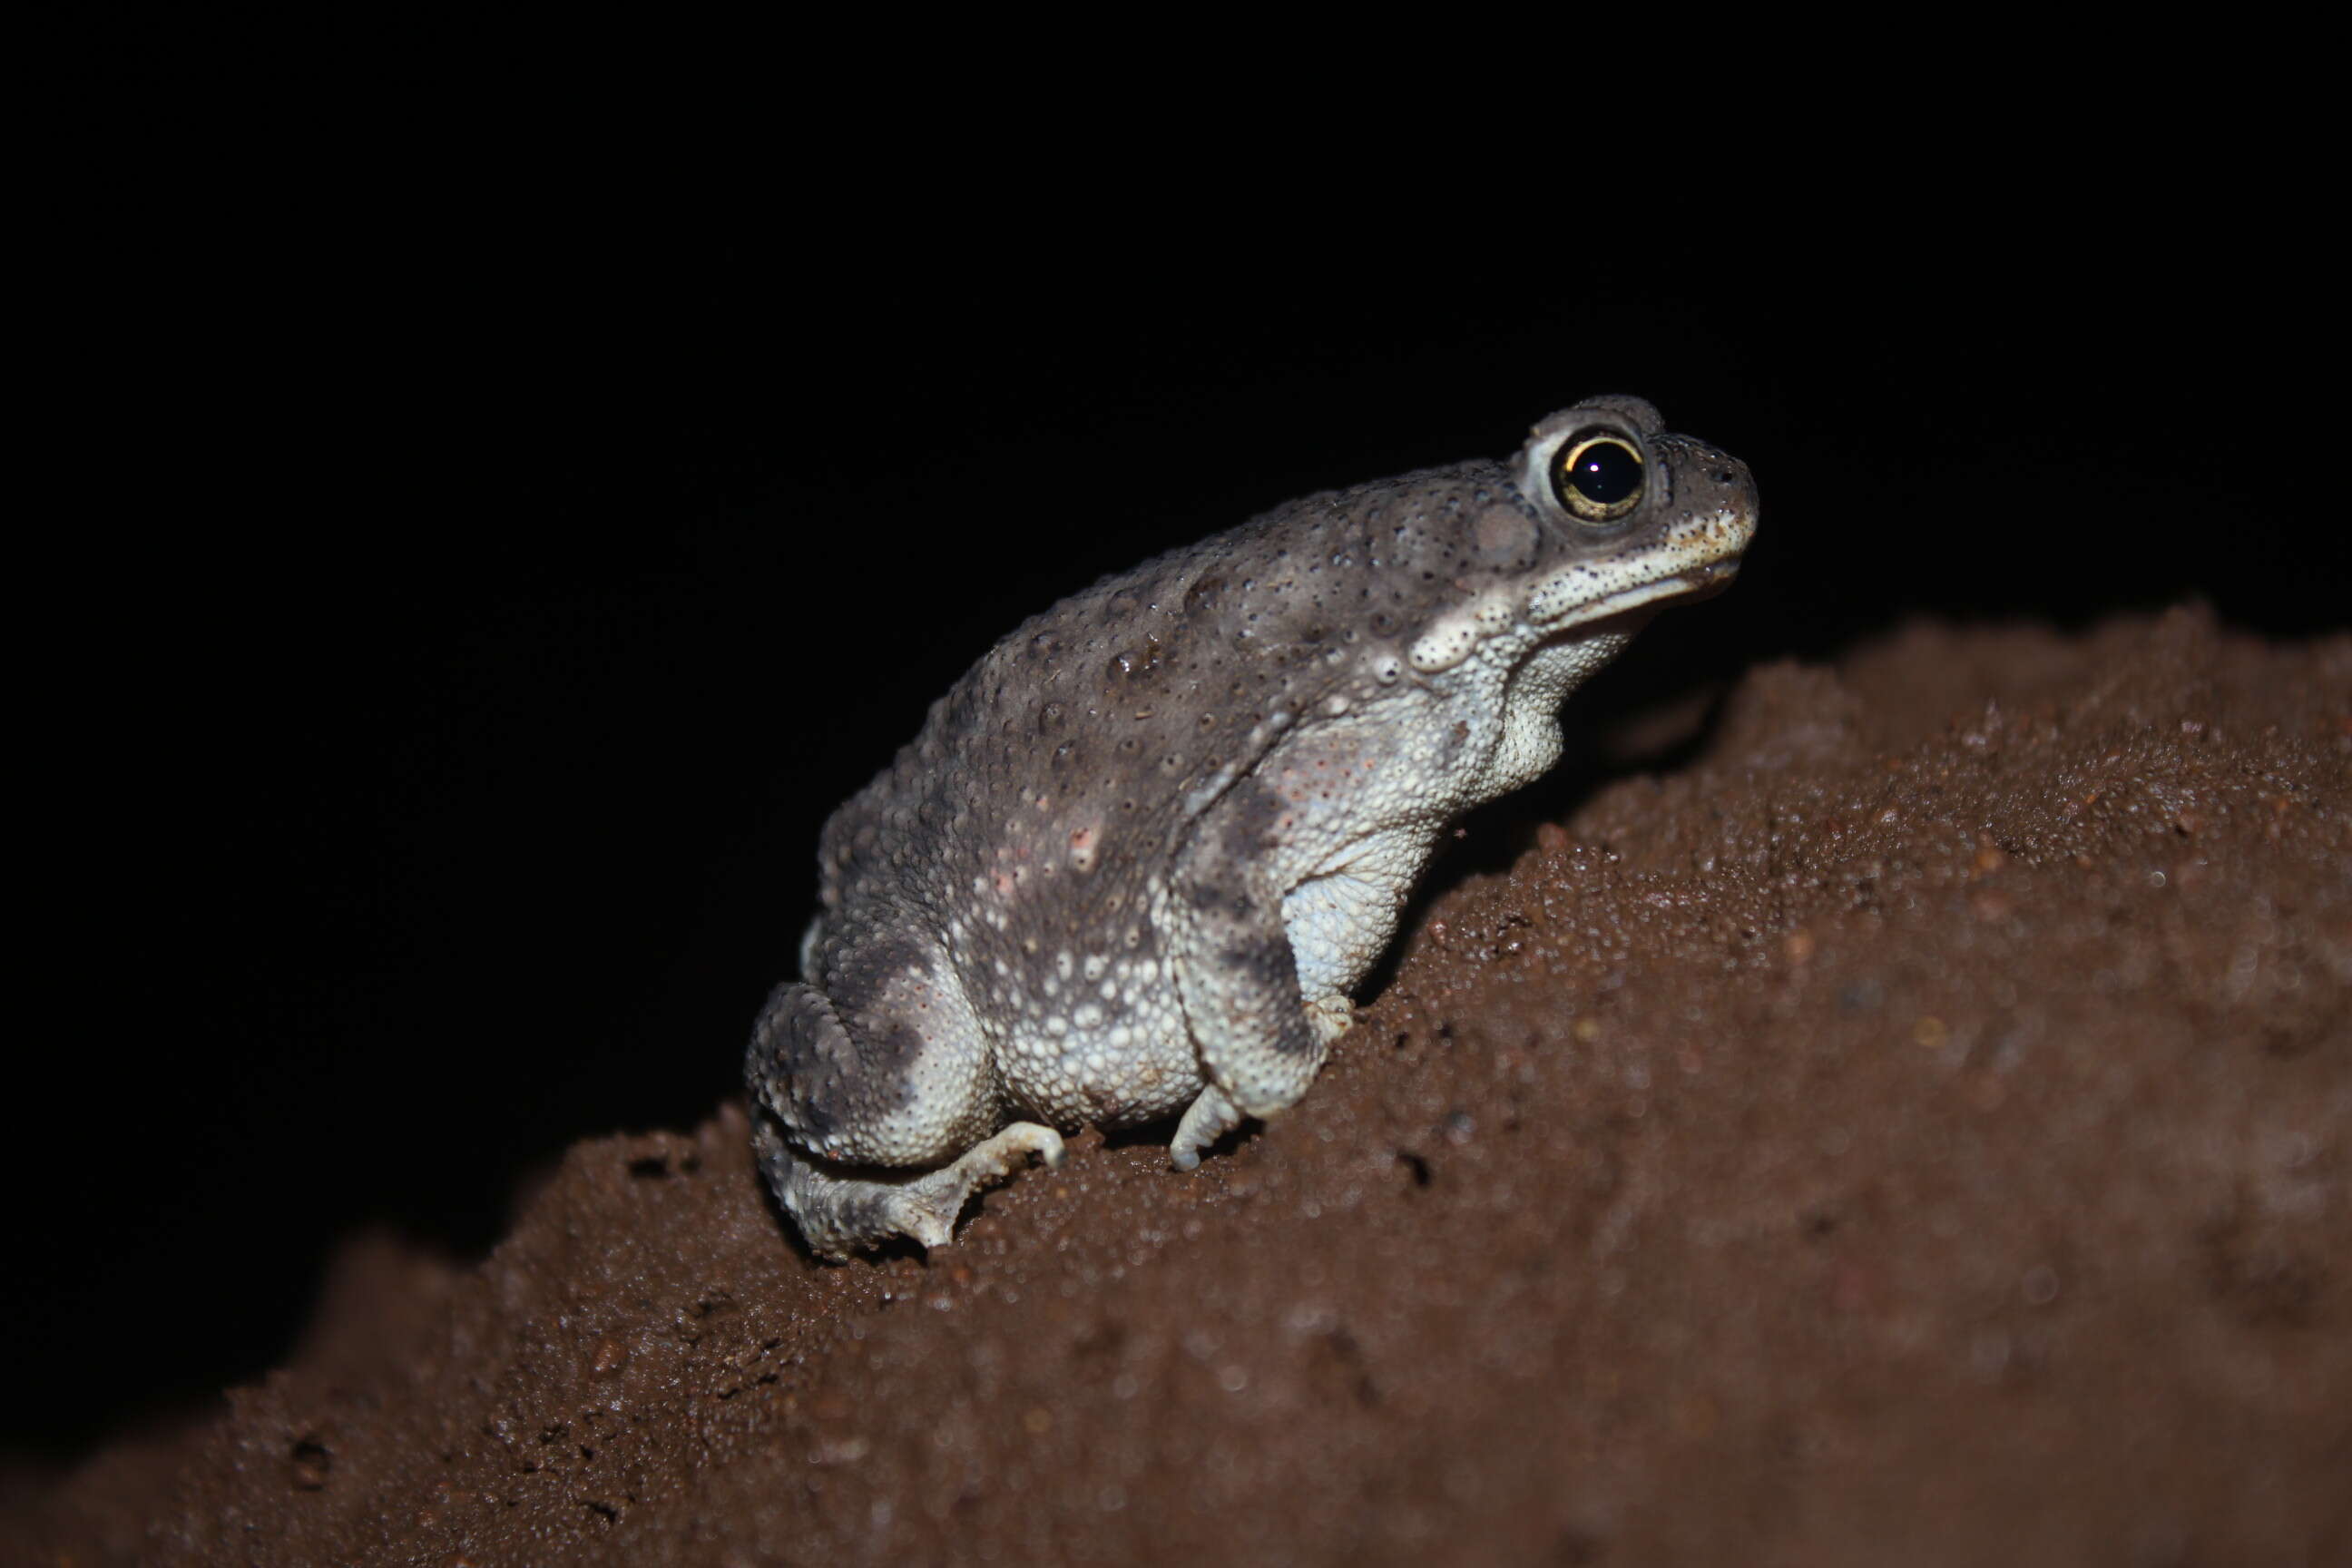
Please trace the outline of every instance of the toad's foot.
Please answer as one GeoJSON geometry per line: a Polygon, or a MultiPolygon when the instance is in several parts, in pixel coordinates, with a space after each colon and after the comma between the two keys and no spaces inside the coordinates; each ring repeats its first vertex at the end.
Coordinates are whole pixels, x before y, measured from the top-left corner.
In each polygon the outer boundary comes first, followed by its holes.
{"type": "Polygon", "coordinates": [[[1330,994],[1307,1002],[1308,1023],[1321,1044],[1328,1046],[1350,1026],[1355,1007],[1351,999],[1344,994],[1330,994]]]}
{"type": "Polygon", "coordinates": [[[1244,1120],[1244,1116],[1221,1089],[1210,1084],[1183,1114],[1169,1150],[1171,1163],[1178,1170],[1188,1171],[1197,1168],[1202,1152],[1244,1120]]]}
{"type": "MultiPolygon", "coordinates": [[[[1170,1158],[1176,1170],[1190,1171],[1198,1167],[1202,1154],[1220,1138],[1246,1119],[1223,1090],[1211,1083],[1185,1111],[1170,1146],[1170,1158]]],[[[1306,1005],[1307,1021],[1319,1046],[1327,1046],[1351,1025],[1355,1004],[1343,994],[1321,997],[1306,1005]]]]}
{"type": "Polygon", "coordinates": [[[849,1175],[843,1168],[822,1164],[789,1143],[764,1117],[755,1131],[755,1146],[771,1182],[814,1252],[835,1260],[902,1234],[930,1248],[950,1244],[956,1219],[972,1194],[1007,1179],[1032,1154],[1055,1168],[1066,1159],[1063,1139],[1054,1129],[1027,1121],[1010,1124],[948,1165],[936,1170],[906,1173],[873,1170],[849,1175]]]}
{"type": "Polygon", "coordinates": [[[892,1228],[929,1248],[950,1244],[955,1221],[967,1200],[977,1192],[1004,1181],[1033,1153],[1050,1168],[1058,1168],[1067,1159],[1063,1139],[1055,1130],[1038,1123],[1017,1122],[1005,1127],[948,1166],[912,1180],[894,1191],[886,1207],[892,1228]]]}

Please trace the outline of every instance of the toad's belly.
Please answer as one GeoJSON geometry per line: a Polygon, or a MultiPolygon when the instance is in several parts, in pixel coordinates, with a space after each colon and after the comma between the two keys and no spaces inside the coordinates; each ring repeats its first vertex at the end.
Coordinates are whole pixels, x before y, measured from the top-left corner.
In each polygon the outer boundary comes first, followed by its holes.
{"type": "Polygon", "coordinates": [[[997,1045],[996,1058],[1003,1089],[1011,1112],[1066,1130],[1087,1124],[1108,1128],[1136,1125],[1182,1111],[1202,1091],[1205,1080],[1172,990],[1159,1004],[1118,1007],[1081,995],[1066,1010],[1027,1015],[997,1045]]]}

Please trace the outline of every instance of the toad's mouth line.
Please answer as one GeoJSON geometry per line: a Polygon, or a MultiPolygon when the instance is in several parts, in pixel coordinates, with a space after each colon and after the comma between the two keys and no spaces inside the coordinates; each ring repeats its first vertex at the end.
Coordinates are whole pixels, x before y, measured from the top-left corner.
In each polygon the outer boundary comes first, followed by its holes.
{"type": "Polygon", "coordinates": [[[1735,558],[1693,567],[1665,577],[1641,584],[1580,605],[1555,618],[1536,622],[1547,637],[1559,632],[1667,601],[1695,601],[1711,597],[1727,588],[1737,574],[1739,562],[1735,558]]]}

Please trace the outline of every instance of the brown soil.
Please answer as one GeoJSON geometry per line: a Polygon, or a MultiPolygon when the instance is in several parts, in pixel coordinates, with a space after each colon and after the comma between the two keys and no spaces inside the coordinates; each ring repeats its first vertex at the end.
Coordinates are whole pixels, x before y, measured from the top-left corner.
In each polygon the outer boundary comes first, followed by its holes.
{"type": "Polygon", "coordinates": [[[2316,1563],[2352,1561],[2352,638],[2284,647],[2229,636],[2186,610],[2086,635],[1916,627],[1831,668],[1769,666],[1742,682],[1693,763],[1606,788],[1502,877],[1472,879],[1438,900],[1306,1103],[1184,1177],[1147,1141],[1080,1139],[1063,1172],[1030,1171],[973,1208],[952,1250],[825,1268],[798,1253],[753,1179],[738,1108],[688,1134],[583,1142],[486,1263],[457,1269],[375,1240],[348,1249],[313,1331],[288,1365],[194,1432],[126,1442],[0,1512],[0,1558],[24,1563],[2316,1563]]]}

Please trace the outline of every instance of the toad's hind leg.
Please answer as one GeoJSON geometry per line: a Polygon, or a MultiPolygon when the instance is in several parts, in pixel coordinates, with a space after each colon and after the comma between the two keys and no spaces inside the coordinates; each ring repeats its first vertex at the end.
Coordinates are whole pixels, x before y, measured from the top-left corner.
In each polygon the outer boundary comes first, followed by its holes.
{"type": "Polygon", "coordinates": [[[954,975],[917,945],[868,943],[829,966],[826,992],[799,982],[777,986],[758,1020],[745,1058],[745,1082],[754,1109],[760,1164],[773,1191],[815,1252],[835,1258],[904,1234],[929,1247],[949,1241],[956,1217],[971,1194],[1011,1173],[1032,1153],[1058,1164],[1063,1142],[1052,1129],[1025,1121],[1003,1128],[985,1043],[954,975]]]}
{"type": "Polygon", "coordinates": [[[929,1248],[949,1244],[957,1216],[971,1194],[1007,1177],[1034,1153],[1052,1167],[1065,1160],[1063,1139],[1052,1128],[1023,1121],[1004,1128],[943,1168],[926,1172],[852,1171],[821,1162],[791,1145],[772,1116],[761,1115],[755,1125],[753,1142],[763,1175],[814,1253],[835,1261],[902,1235],[929,1248]]]}

